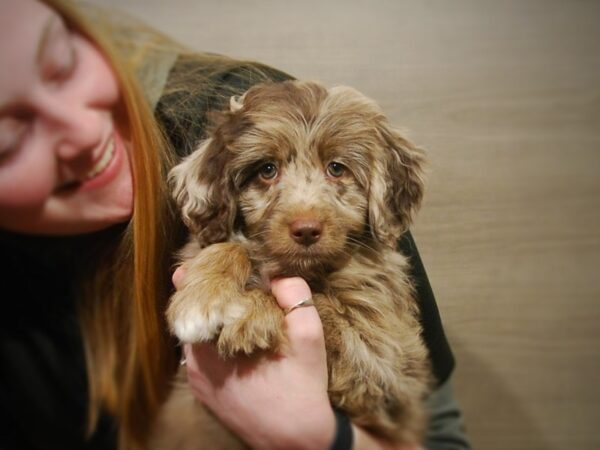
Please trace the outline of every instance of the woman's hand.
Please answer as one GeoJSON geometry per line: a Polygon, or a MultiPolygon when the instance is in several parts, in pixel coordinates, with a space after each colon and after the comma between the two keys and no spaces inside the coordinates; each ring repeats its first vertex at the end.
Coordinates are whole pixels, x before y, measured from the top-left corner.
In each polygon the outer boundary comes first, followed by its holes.
{"type": "MultiPolygon", "coordinates": [[[[231,430],[254,449],[328,449],[333,441],[336,427],[335,420],[327,394],[327,366],[322,324],[314,306],[296,309],[284,318],[289,344],[282,353],[274,355],[263,353],[249,357],[243,356],[227,360],[221,359],[211,344],[186,345],[184,349],[189,383],[196,397],[212,410],[231,430]]],[[[273,281],[271,285],[272,292],[283,309],[311,296],[311,292],[305,281],[300,278],[286,278],[273,281]]],[[[353,424],[354,450],[424,450],[419,444],[394,444],[374,436],[353,424]]],[[[173,282],[176,287],[181,284],[184,274],[180,267],[173,275],[173,282]]]]}
{"type": "MultiPolygon", "coordinates": [[[[187,365],[188,380],[194,395],[216,414],[223,423],[254,449],[328,449],[335,435],[335,419],[327,394],[328,377],[322,324],[314,306],[296,309],[284,318],[289,344],[278,354],[261,353],[224,360],[219,357],[214,347],[209,344],[186,345],[184,349],[187,365]]],[[[305,281],[300,278],[287,278],[273,281],[271,285],[272,292],[282,308],[287,308],[310,296],[311,292],[305,281]]],[[[174,285],[180,284],[182,273],[179,269],[173,276],[174,285]]]]}

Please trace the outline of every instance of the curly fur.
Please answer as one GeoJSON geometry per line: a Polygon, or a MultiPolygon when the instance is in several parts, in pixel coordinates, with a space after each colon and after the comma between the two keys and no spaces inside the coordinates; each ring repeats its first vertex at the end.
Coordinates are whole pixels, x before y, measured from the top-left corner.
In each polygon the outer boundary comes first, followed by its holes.
{"type": "MultiPolygon", "coordinates": [[[[239,98],[232,98],[229,110],[221,114],[210,137],[170,173],[174,195],[191,234],[189,243],[182,251],[182,263],[187,270],[183,286],[173,295],[167,314],[172,331],[183,342],[213,341],[224,357],[263,349],[276,350],[285,343],[282,312],[270,294],[265,281],[275,276],[298,275],[309,281],[324,328],[328,358],[330,401],[348,413],[354,422],[392,440],[413,440],[421,438],[426,420],[422,402],[429,386],[430,374],[406,258],[395,251],[397,239],[407,229],[423,195],[423,153],[392,128],[378,106],[357,91],[347,87],[325,88],[316,82],[291,82],[255,86],[239,98]]],[[[221,431],[211,432],[216,422],[194,401],[185,386],[175,389],[157,426],[157,448],[229,448],[243,445],[221,431]],[[186,413],[174,405],[179,405],[186,401],[186,413]],[[195,422],[201,415],[204,426],[195,422]]]]}

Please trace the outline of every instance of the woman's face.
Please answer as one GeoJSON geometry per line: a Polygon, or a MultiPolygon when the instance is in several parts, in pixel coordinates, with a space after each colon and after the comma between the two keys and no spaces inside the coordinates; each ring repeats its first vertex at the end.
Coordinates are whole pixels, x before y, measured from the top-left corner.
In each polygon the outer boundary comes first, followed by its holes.
{"type": "Polygon", "coordinates": [[[127,148],[114,124],[113,113],[119,98],[119,88],[113,72],[97,49],[81,35],[68,29],[57,13],[35,0],[0,0],[0,132],[0,228],[26,233],[63,235],[95,231],[130,219],[133,206],[132,176],[127,148]]]}

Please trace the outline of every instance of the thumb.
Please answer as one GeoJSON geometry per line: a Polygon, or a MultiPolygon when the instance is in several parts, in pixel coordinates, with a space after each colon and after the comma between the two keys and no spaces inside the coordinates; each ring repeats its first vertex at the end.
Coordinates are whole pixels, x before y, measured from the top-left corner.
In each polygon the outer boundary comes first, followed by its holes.
{"type": "Polygon", "coordinates": [[[174,286],[177,290],[181,289],[183,286],[183,281],[185,277],[186,271],[183,266],[183,264],[176,269],[172,276],[172,282],[174,286]]]}
{"type": "MultiPolygon", "coordinates": [[[[322,324],[316,308],[311,306],[297,308],[285,315],[285,323],[290,345],[291,352],[300,352],[306,350],[307,346],[320,348],[324,346],[324,341],[322,324]]],[[[296,277],[290,278],[283,278],[272,280],[271,285],[271,290],[279,305],[284,310],[293,306],[299,302],[311,298],[312,294],[308,285],[302,278],[296,277]]]]}
{"type": "Polygon", "coordinates": [[[292,277],[290,278],[279,278],[271,281],[271,290],[277,301],[282,309],[286,309],[305,299],[310,298],[312,294],[310,289],[306,281],[299,277],[292,277]]]}

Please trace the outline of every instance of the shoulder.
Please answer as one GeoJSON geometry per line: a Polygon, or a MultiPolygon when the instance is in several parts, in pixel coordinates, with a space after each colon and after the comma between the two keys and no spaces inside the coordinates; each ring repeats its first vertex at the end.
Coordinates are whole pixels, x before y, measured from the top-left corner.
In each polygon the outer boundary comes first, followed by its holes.
{"type": "Polygon", "coordinates": [[[188,53],[179,55],[170,72],[163,91],[156,107],[155,113],[179,156],[185,156],[193,150],[200,139],[204,138],[209,120],[209,112],[222,110],[228,103],[231,96],[240,95],[255,84],[267,82],[279,82],[291,79],[290,75],[261,63],[237,60],[219,55],[207,53],[188,53]]]}

